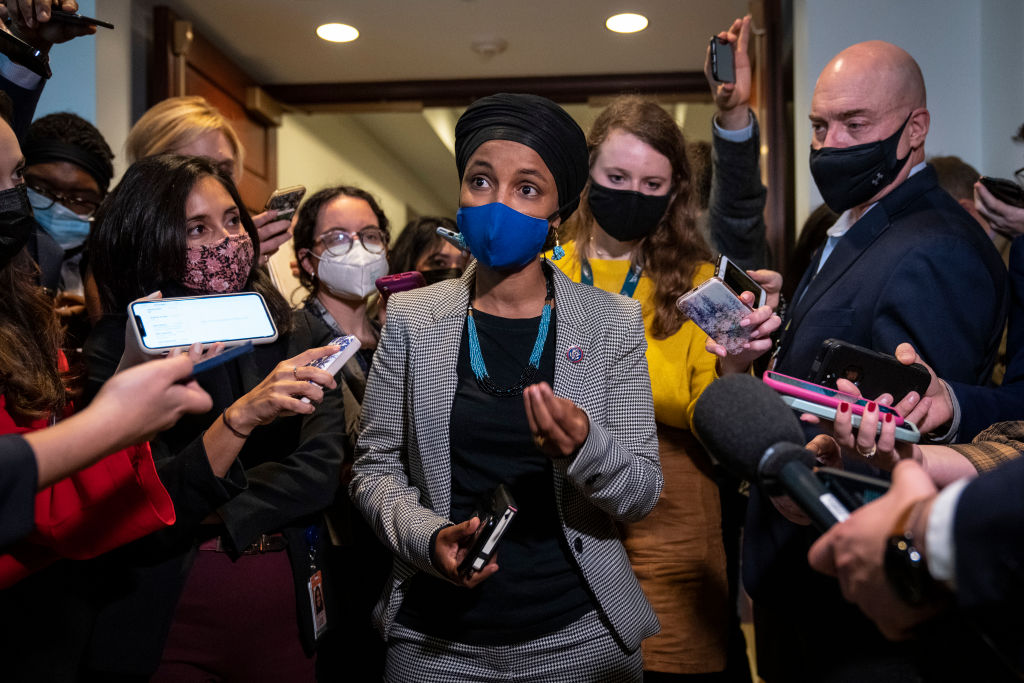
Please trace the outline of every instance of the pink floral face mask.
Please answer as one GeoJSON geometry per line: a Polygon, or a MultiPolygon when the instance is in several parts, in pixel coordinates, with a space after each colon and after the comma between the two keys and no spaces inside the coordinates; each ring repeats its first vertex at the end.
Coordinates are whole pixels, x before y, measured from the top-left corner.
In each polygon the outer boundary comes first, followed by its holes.
{"type": "Polygon", "coordinates": [[[204,245],[188,248],[186,258],[186,269],[182,284],[187,287],[202,293],[231,293],[241,291],[247,280],[252,267],[254,252],[253,244],[248,234],[244,233],[238,235],[228,236],[221,241],[211,245],[204,245]]]}

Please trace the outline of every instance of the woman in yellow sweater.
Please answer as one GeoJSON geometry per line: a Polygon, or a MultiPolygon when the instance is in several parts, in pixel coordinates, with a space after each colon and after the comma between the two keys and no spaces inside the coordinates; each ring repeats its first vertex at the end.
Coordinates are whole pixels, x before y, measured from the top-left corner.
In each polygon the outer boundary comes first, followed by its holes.
{"type": "Polygon", "coordinates": [[[710,475],[711,462],[689,430],[695,402],[705,387],[720,374],[745,371],[752,360],[770,347],[768,336],[780,323],[767,306],[752,313],[748,323],[757,327],[756,338],[743,353],[719,359],[704,348],[708,336],[678,311],[674,302],[682,294],[713,275],[712,256],[697,228],[691,201],[691,182],[683,135],[671,117],[653,101],[631,96],[617,98],[596,120],[589,136],[590,179],[579,209],[565,231],[571,240],[548,254],[571,279],[637,299],[642,305],[661,460],[666,485],[656,508],[644,521],[623,527],[624,542],[635,571],[661,622],[661,634],[643,641],[645,681],[688,680],[687,675],[722,671],[726,663],[726,628],[729,606],[718,491],[710,475]]]}

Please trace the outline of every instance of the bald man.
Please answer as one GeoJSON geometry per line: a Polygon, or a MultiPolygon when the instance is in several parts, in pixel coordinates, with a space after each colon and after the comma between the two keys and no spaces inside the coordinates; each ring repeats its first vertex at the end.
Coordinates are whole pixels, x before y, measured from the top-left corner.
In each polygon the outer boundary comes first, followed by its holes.
{"type": "MultiPolygon", "coordinates": [[[[792,300],[775,360],[775,371],[806,378],[824,339],[832,337],[891,354],[900,342],[911,341],[941,377],[978,385],[990,375],[1006,313],[1006,273],[997,251],[967,212],[937,184],[935,171],[926,165],[924,145],[930,122],[922,73],[911,56],[895,45],[874,40],[849,47],[830,61],[818,78],[810,111],[813,139],[810,160],[812,174],[827,204],[841,216],[828,232],[829,240],[812,258],[792,300]]],[[[759,674],[769,683],[805,681],[917,680],[916,664],[902,646],[886,642],[874,626],[843,598],[835,581],[810,571],[805,557],[815,531],[786,522],[756,490],[751,497],[744,548],[744,583],[754,599],[759,674]]],[[[868,453],[845,467],[875,473],[868,453]]]]}

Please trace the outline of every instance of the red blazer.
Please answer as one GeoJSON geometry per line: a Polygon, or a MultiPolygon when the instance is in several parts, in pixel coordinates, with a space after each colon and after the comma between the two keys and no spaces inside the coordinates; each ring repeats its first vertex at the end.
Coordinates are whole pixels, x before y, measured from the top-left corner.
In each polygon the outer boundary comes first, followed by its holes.
{"type": "MultiPolygon", "coordinates": [[[[172,500],[158,478],[149,445],[144,443],[110,454],[93,465],[37,493],[35,499],[35,525],[29,536],[6,548],[0,556],[0,589],[6,588],[61,558],[86,559],[94,557],[174,523],[175,515],[172,500]]],[[[5,398],[0,395],[0,434],[24,433],[47,427],[47,419],[19,425],[7,412],[5,398]]]]}

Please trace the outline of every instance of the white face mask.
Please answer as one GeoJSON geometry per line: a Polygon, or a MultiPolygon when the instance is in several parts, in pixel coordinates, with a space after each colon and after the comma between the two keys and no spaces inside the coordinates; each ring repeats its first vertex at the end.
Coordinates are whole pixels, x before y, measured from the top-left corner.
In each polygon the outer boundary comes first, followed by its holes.
{"type": "Polygon", "coordinates": [[[317,276],[321,283],[336,295],[348,298],[367,298],[375,289],[375,280],[387,274],[388,266],[385,252],[375,254],[368,251],[357,241],[345,255],[338,257],[325,253],[323,257],[310,254],[319,260],[317,276]]]}

